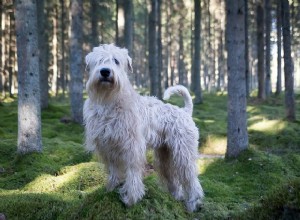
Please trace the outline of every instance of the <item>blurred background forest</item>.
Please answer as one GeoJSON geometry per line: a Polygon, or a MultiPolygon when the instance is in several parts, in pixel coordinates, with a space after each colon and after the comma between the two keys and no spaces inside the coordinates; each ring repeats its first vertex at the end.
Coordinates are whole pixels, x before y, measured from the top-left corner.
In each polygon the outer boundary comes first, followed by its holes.
{"type": "MultiPolygon", "coordinates": [[[[151,1],[143,0],[130,1],[126,0],[108,1],[84,0],[82,9],[83,17],[83,30],[82,43],[85,56],[93,47],[103,43],[115,43],[120,46],[128,48],[130,55],[133,59],[134,73],[131,77],[133,82],[136,87],[150,88],[150,76],[149,71],[157,72],[157,76],[160,83],[151,87],[152,94],[161,97],[161,90],[171,85],[178,84],[190,86],[192,82],[192,65],[194,45],[194,2],[190,0],[151,1]],[[156,35],[152,30],[155,24],[156,35]]],[[[42,87],[42,95],[47,97],[48,91],[53,95],[66,94],[70,80],[70,20],[71,16],[70,1],[56,0],[37,1],[38,25],[40,40],[39,50],[43,57],[42,64],[47,71],[42,71],[41,74],[47,74],[42,79],[48,79],[42,87]]],[[[258,65],[262,59],[264,67],[261,71],[266,71],[267,79],[271,80],[272,92],[280,93],[284,77],[280,77],[282,65],[281,38],[279,40],[277,21],[281,16],[277,9],[277,1],[273,0],[266,4],[259,0],[248,0],[246,11],[248,68],[248,93],[258,88],[258,65]],[[259,45],[258,38],[261,31],[263,40],[263,45],[259,45]],[[278,53],[281,58],[276,58],[278,53]]],[[[199,17],[200,25],[200,41],[201,87],[203,91],[214,92],[227,90],[227,72],[226,63],[227,55],[225,45],[225,2],[221,0],[202,0],[199,17]]],[[[14,8],[13,0],[0,0],[0,19],[0,52],[1,56],[0,69],[1,74],[0,83],[0,90],[3,96],[16,94],[18,85],[17,80],[17,57],[14,8]]],[[[300,83],[300,29],[300,2],[293,0],[290,4],[290,18],[292,42],[292,54],[296,88],[300,83]]],[[[84,81],[88,74],[84,72],[84,81]]]]}

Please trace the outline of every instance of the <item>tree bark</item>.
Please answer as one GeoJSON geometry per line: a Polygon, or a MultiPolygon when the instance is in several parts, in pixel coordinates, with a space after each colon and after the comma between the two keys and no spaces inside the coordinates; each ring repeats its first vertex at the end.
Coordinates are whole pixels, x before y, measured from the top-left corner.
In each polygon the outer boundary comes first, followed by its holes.
{"type": "Polygon", "coordinates": [[[39,64],[40,78],[41,108],[44,109],[48,107],[48,95],[49,90],[48,79],[48,74],[46,61],[47,57],[47,51],[46,47],[47,47],[46,43],[48,42],[46,35],[45,28],[45,13],[44,15],[45,1],[43,0],[38,0],[37,3],[38,28],[39,58],[39,64]]]}
{"type": "Polygon", "coordinates": [[[124,4],[125,20],[124,40],[125,46],[128,50],[130,55],[132,56],[133,50],[133,43],[134,23],[133,3],[132,1],[133,0],[124,0],[124,4]]]}
{"type": "Polygon", "coordinates": [[[37,17],[37,9],[35,0],[16,0],[16,9],[15,13],[16,21],[17,49],[18,63],[18,81],[19,85],[18,100],[18,153],[25,153],[37,151],[38,152],[42,151],[41,126],[40,101],[39,67],[38,44],[37,17]]]}
{"type": "Polygon", "coordinates": [[[282,42],[281,37],[282,39],[282,33],[281,29],[282,25],[281,10],[281,0],[277,0],[277,8],[276,12],[277,20],[276,24],[277,32],[277,76],[276,89],[276,93],[274,94],[278,95],[281,94],[282,90],[282,82],[281,84],[282,78],[281,70],[282,68],[281,64],[282,58],[281,51],[282,45],[281,47],[282,42]]]}
{"type": "Polygon", "coordinates": [[[99,45],[98,27],[99,12],[98,9],[98,1],[96,0],[90,0],[90,10],[91,28],[91,49],[99,45]]]}
{"type": "Polygon", "coordinates": [[[265,43],[266,47],[265,58],[265,66],[266,74],[265,85],[265,89],[266,97],[268,97],[270,96],[272,91],[271,84],[271,9],[270,0],[265,0],[265,43]]]}
{"type": "Polygon", "coordinates": [[[248,17],[248,0],[244,0],[245,4],[245,71],[246,89],[246,97],[248,98],[250,95],[250,91],[249,87],[250,82],[249,69],[249,41],[248,37],[249,33],[248,30],[249,26],[248,17]]]}
{"type": "Polygon", "coordinates": [[[192,88],[195,95],[196,96],[194,101],[196,104],[201,103],[203,102],[201,89],[201,85],[200,64],[200,49],[201,51],[200,45],[201,41],[200,37],[201,27],[201,1],[199,0],[194,0],[194,11],[195,9],[194,16],[194,45],[191,46],[194,47],[194,48],[192,68],[192,88]]]}
{"type": "Polygon", "coordinates": [[[290,21],[290,13],[289,4],[288,0],[283,0],[281,1],[282,5],[282,27],[283,39],[284,61],[284,66],[285,88],[285,104],[286,116],[287,120],[291,121],[295,121],[296,120],[295,111],[295,107],[294,86],[294,77],[293,72],[294,74],[293,61],[291,55],[291,42],[290,21]]]}
{"type": "Polygon", "coordinates": [[[226,43],[228,55],[227,63],[228,73],[228,109],[227,146],[226,157],[229,158],[236,157],[244,150],[248,147],[247,116],[246,109],[246,95],[245,72],[245,21],[244,23],[245,13],[244,0],[226,0],[226,13],[227,17],[226,22],[226,43]]]}
{"type": "Polygon", "coordinates": [[[63,97],[65,97],[66,87],[66,76],[65,59],[65,31],[66,27],[65,22],[65,12],[66,14],[65,7],[64,3],[65,4],[63,0],[60,0],[61,11],[60,16],[61,30],[60,37],[61,47],[61,51],[60,74],[60,78],[61,86],[63,94],[63,97]]]}
{"type": "Polygon", "coordinates": [[[83,122],[83,65],[82,67],[83,61],[83,51],[82,47],[83,37],[83,5],[82,0],[71,0],[71,26],[70,49],[70,68],[71,76],[70,87],[71,109],[71,115],[74,122],[81,123],[83,122]]]}
{"type": "Polygon", "coordinates": [[[264,10],[262,0],[257,1],[257,9],[256,7],[257,16],[256,14],[257,20],[257,57],[258,61],[257,62],[258,82],[258,98],[263,100],[266,98],[265,89],[265,82],[264,63],[264,15],[264,10]]]}
{"type": "Polygon", "coordinates": [[[3,67],[2,62],[3,64],[2,60],[4,45],[2,42],[3,37],[2,24],[2,17],[3,9],[4,5],[2,0],[0,0],[0,43],[1,41],[0,48],[0,53],[1,57],[0,62],[0,70],[1,74],[0,79],[0,94],[4,91],[3,76],[3,67]]]}
{"type": "Polygon", "coordinates": [[[117,15],[116,24],[116,44],[121,47],[124,47],[125,43],[124,35],[125,33],[125,15],[124,4],[124,0],[116,0],[116,17],[117,15]]]}
{"type": "Polygon", "coordinates": [[[159,35],[159,22],[160,15],[159,17],[160,0],[151,0],[151,10],[149,16],[149,32],[148,30],[149,38],[148,44],[149,58],[149,63],[150,85],[150,94],[159,98],[162,98],[161,89],[160,75],[161,73],[159,69],[159,48],[158,42],[160,38],[158,35],[159,35]]]}

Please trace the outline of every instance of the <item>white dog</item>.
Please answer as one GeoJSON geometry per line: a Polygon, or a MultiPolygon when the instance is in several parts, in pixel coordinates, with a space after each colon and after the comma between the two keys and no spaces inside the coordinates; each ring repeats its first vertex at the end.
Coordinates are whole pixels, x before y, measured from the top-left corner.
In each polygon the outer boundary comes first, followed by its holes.
{"type": "Polygon", "coordinates": [[[95,48],[86,57],[86,63],[89,70],[89,78],[86,85],[89,98],[84,103],[84,116],[86,141],[85,145],[87,150],[96,152],[102,157],[109,174],[107,189],[110,191],[121,185],[119,192],[124,203],[129,206],[140,200],[145,193],[143,182],[143,174],[146,161],[146,148],[151,147],[155,153],[155,165],[163,182],[167,185],[169,191],[177,200],[184,200],[188,211],[195,211],[202,202],[204,193],[197,177],[196,161],[198,156],[198,144],[199,132],[192,119],[192,100],[187,89],[182,86],[176,86],[166,89],[163,99],[167,99],[173,94],[178,94],[184,97],[185,107],[183,108],[164,103],[154,97],[140,96],[133,88],[129,81],[127,74],[132,72],[131,59],[128,55],[128,51],[117,47],[112,44],[105,44],[95,48]]]}

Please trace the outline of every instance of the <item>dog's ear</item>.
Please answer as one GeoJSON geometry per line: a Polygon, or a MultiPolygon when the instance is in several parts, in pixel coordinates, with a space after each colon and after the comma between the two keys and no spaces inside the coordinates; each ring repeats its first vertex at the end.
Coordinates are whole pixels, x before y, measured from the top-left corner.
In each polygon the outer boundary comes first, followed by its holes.
{"type": "Polygon", "coordinates": [[[97,63],[95,57],[95,53],[91,52],[90,53],[86,55],[85,59],[86,65],[86,70],[89,71],[92,69],[93,69],[93,68],[96,64],[97,63]]]}
{"type": "Polygon", "coordinates": [[[133,73],[132,62],[132,60],[130,56],[128,54],[127,59],[127,64],[128,72],[133,73]]]}

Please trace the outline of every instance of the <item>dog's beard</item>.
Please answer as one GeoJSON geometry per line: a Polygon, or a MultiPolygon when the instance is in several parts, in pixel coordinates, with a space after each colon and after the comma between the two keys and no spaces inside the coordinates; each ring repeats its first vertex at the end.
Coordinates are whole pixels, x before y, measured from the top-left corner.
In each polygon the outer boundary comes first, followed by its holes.
{"type": "Polygon", "coordinates": [[[99,78],[94,79],[87,84],[87,90],[90,98],[94,101],[99,104],[106,102],[108,102],[115,98],[120,90],[120,84],[119,84],[117,79],[113,77],[108,78],[104,79],[105,78],[97,77],[99,78]]]}

